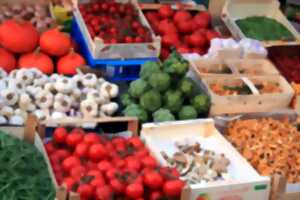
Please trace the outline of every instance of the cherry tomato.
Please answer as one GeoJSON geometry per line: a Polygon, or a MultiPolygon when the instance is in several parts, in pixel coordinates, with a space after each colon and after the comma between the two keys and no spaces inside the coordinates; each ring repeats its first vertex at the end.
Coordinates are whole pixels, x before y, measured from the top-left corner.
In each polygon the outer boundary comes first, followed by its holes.
{"type": "Polygon", "coordinates": [[[163,188],[164,194],[168,197],[179,197],[183,188],[185,184],[182,180],[176,179],[178,180],[169,180],[164,183],[163,188]]]}
{"type": "Polygon", "coordinates": [[[61,144],[65,143],[66,137],[67,139],[67,134],[68,134],[66,129],[62,127],[59,127],[55,129],[53,134],[53,138],[56,143],[61,144]]]}
{"type": "Polygon", "coordinates": [[[73,186],[76,182],[72,177],[67,177],[63,179],[63,184],[65,184],[67,188],[68,191],[72,191],[71,190],[73,186]]]}
{"type": "Polygon", "coordinates": [[[89,145],[87,143],[81,142],[83,143],[79,143],[76,147],[74,153],[76,155],[80,157],[87,157],[88,155],[89,145]]]}
{"type": "Polygon", "coordinates": [[[98,163],[90,161],[88,161],[87,164],[86,163],[88,169],[91,170],[98,170],[97,163],[98,165],[98,163]]]}
{"type": "Polygon", "coordinates": [[[115,178],[110,180],[110,184],[113,190],[116,194],[120,194],[124,193],[126,187],[122,182],[115,178]]]}
{"type": "Polygon", "coordinates": [[[149,200],[158,200],[162,198],[162,196],[161,192],[157,191],[153,191],[152,193],[151,191],[150,198],[149,200]]]}
{"type": "Polygon", "coordinates": [[[82,134],[78,132],[73,132],[72,130],[72,133],[68,134],[66,140],[67,145],[70,147],[74,147],[81,142],[82,138],[83,138],[83,134],[82,134]]]}
{"type": "Polygon", "coordinates": [[[91,176],[95,178],[103,178],[103,177],[102,173],[98,170],[90,170],[89,172],[88,170],[87,176],[91,176]]]}
{"type": "Polygon", "coordinates": [[[164,181],[163,178],[158,172],[153,171],[151,172],[145,173],[144,177],[144,181],[145,185],[152,189],[158,189],[162,187],[164,181]]]}
{"type": "Polygon", "coordinates": [[[94,178],[90,183],[90,185],[92,185],[95,189],[101,187],[105,185],[105,180],[101,177],[96,177],[98,178],[94,178]]]}
{"type": "Polygon", "coordinates": [[[117,173],[117,169],[113,168],[110,168],[110,169],[106,171],[105,175],[107,179],[111,179],[115,178],[117,173]]]}
{"type": "Polygon", "coordinates": [[[143,167],[155,168],[158,164],[156,160],[153,156],[149,155],[150,156],[144,157],[142,160],[142,164],[145,166],[143,167]]]}
{"type": "Polygon", "coordinates": [[[55,150],[55,148],[52,142],[49,142],[45,144],[45,148],[48,155],[52,154],[55,150]]]}
{"type": "Polygon", "coordinates": [[[93,188],[91,185],[86,184],[82,184],[78,187],[77,191],[80,195],[80,198],[83,199],[88,199],[92,197],[93,197],[94,193],[93,188]]]}
{"type": "Polygon", "coordinates": [[[143,148],[139,149],[136,153],[135,151],[135,154],[138,158],[143,159],[143,158],[148,156],[149,154],[149,152],[147,148],[143,148]]]}
{"type": "Polygon", "coordinates": [[[63,162],[62,165],[65,172],[69,172],[73,167],[80,165],[80,161],[78,157],[72,156],[67,157],[63,162]]]}
{"type": "Polygon", "coordinates": [[[93,161],[98,161],[103,159],[107,157],[108,153],[107,150],[106,150],[104,145],[100,144],[94,144],[90,147],[89,152],[89,158],[93,161]]]}
{"type": "Polygon", "coordinates": [[[142,197],[143,193],[144,193],[144,189],[142,185],[137,183],[133,183],[129,185],[126,188],[126,194],[129,198],[136,199],[142,197]]]}
{"type": "Polygon", "coordinates": [[[74,178],[76,180],[80,180],[80,178],[84,176],[86,173],[86,168],[83,168],[85,167],[78,165],[80,166],[75,166],[72,168],[71,168],[70,172],[70,176],[74,178]]]}
{"type": "Polygon", "coordinates": [[[104,161],[99,162],[97,166],[98,168],[101,172],[105,172],[110,169],[112,168],[112,164],[108,161],[106,160],[102,160],[104,161]]]}
{"type": "Polygon", "coordinates": [[[97,198],[99,200],[109,200],[113,199],[113,189],[110,187],[112,186],[106,185],[105,186],[97,188],[96,192],[97,198]]]}
{"type": "Polygon", "coordinates": [[[127,142],[129,144],[133,146],[134,148],[139,149],[143,147],[144,147],[144,145],[140,138],[138,137],[132,137],[128,139],[127,142]]]}
{"type": "Polygon", "coordinates": [[[129,158],[131,159],[126,159],[126,166],[128,169],[132,169],[138,171],[140,170],[142,166],[139,160],[135,158],[129,158]]]}
{"type": "Polygon", "coordinates": [[[89,133],[85,135],[83,139],[85,143],[90,144],[100,143],[100,138],[98,134],[94,133],[89,133]]]}

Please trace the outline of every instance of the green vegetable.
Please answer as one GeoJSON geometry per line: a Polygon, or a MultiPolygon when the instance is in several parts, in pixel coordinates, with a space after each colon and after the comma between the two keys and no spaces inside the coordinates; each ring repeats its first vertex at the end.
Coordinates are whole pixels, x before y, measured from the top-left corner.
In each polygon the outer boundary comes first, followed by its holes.
{"type": "Polygon", "coordinates": [[[195,84],[193,80],[190,78],[184,78],[180,81],[179,85],[179,89],[183,94],[184,96],[189,97],[192,95],[195,88],[195,84]]]}
{"type": "Polygon", "coordinates": [[[259,40],[271,41],[272,40],[295,40],[294,36],[292,34],[285,26],[274,19],[263,16],[252,16],[254,17],[249,17],[242,19],[237,20],[236,22],[239,27],[246,37],[253,38],[259,40]]]}
{"type": "Polygon", "coordinates": [[[210,100],[208,96],[204,94],[200,94],[196,96],[192,99],[191,103],[194,108],[195,108],[198,113],[199,114],[203,113],[207,113],[209,111],[210,105],[210,100]]]}
{"type": "Polygon", "coordinates": [[[140,104],[144,109],[148,111],[153,112],[160,108],[162,105],[162,103],[160,93],[154,90],[150,90],[141,96],[140,100],[140,104]]]}
{"type": "Polygon", "coordinates": [[[188,62],[186,60],[185,61],[181,55],[174,51],[166,60],[163,65],[163,67],[164,71],[172,75],[176,75],[181,77],[185,75],[187,73],[189,66],[188,62]]]}
{"type": "Polygon", "coordinates": [[[33,145],[16,138],[5,133],[0,131],[0,198],[2,200],[54,200],[55,196],[55,189],[48,172],[48,168],[43,156],[33,145]]]}
{"type": "Polygon", "coordinates": [[[183,106],[179,112],[179,119],[182,120],[194,119],[197,118],[197,112],[195,108],[191,106],[183,106]]]}
{"type": "Polygon", "coordinates": [[[127,93],[125,93],[121,95],[121,103],[125,106],[127,106],[131,104],[135,103],[135,100],[127,93]]]}
{"type": "Polygon", "coordinates": [[[147,80],[152,74],[156,72],[160,72],[161,70],[161,66],[158,62],[154,62],[151,61],[144,63],[141,68],[140,74],[139,74],[142,79],[147,80]]]}
{"type": "Polygon", "coordinates": [[[149,89],[149,86],[147,82],[142,79],[138,79],[130,83],[129,89],[128,91],[131,96],[135,98],[138,98],[143,94],[149,89]]]}
{"type": "Polygon", "coordinates": [[[181,91],[177,90],[168,90],[164,96],[164,107],[168,109],[169,110],[174,113],[178,112],[181,108],[183,103],[183,95],[181,91]]]}
{"type": "Polygon", "coordinates": [[[166,73],[162,72],[156,72],[151,75],[149,79],[149,84],[155,89],[161,92],[163,92],[167,90],[170,87],[171,79],[170,75],[166,73]]]}
{"type": "Polygon", "coordinates": [[[169,110],[161,108],[162,109],[160,109],[155,112],[154,111],[153,118],[154,122],[158,122],[173,121],[175,120],[175,117],[174,116],[169,110]]]}
{"type": "Polygon", "coordinates": [[[231,90],[239,92],[237,93],[243,95],[247,95],[252,94],[251,90],[250,89],[247,85],[243,85],[241,86],[223,86],[224,90],[231,90]]]}
{"type": "Polygon", "coordinates": [[[145,122],[149,121],[148,120],[148,115],[146,111],[138,105],[136,104],[131,104],[127,106],[123,112],[124,115],[126,116],[137,117],[140,121],[145,122]]]}

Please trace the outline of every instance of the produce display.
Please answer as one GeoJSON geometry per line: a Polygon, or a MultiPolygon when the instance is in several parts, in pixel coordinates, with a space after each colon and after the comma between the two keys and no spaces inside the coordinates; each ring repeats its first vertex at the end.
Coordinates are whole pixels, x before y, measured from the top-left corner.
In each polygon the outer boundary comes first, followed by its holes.
{"type": "Polygon", "coordinates": [[[165,152],[161,152],[162,155],[167,162],[170,167],[175,167],[180,173],[181,178],[188,182],[190,184],[196,184],[203,183],[220,180],[226,180],[230,179],[227,168],[230,163],[230,161],[226,158],[224,154],[218,154],[213,151],[202,149],[201,145],[197,142],[193,144],[190,144],[190,142],[185,140],[175,142],[175,146],[179,150],[170,156],[165,152]]]}
{"type": "Polygon", "coordinates": [[[213,67],[211,67],[207,68],[199,66],[199,68],[198,66],[200,72],[203,73],[219,74],[231,74],[233,73],[230,67],[221,64],[213,67]]]}
{"type": "Polygon", "coordinates": [[[282,91],[282,90],[279,83],[277,82],[263,81],[259,81],[254,79],[250,80],[253,82],[256,88],[261,94],[274,93],[281,93],[282,91]]]}
{"type": "Polygon", "coordinates": [[[34,67],[47,74],[51,74],[55,71],[61,74],[72,75],[76,74],[76,68],[83,65],[86,63],[83,57],[72,50],[72,42],[70,37],[67,33],[60,32],[58,28],[49,29],[41,34],[39,34],[36,28],[29,21],[20,21],[13,19],[9,19],[0,24],[0,38],[1,36],[0,44],[3,48],[0,48],[0,65],[5,71],[9,72],[18,67],[23,68],[30,68],[34,67]]]}
{"type": "Polygon", "coordinates": [[[50,16],[50,14],[48,4],[42,1],[33,2],[35,3],[24,3],[20,2],[16,3],[8,2],[10,3],[1,3],[0,8],[0,23],[12,18],[17,18],[21,20],[24,20],[29,21],[41,32],[46,30],[56,24],[55,20],[50,16]]]}
{"type": "Polygon", "coordinates": [[[214,38],[220,37],[220,34],[212,29],[210,25],[211,23],[211,17],[209,13],[205,11],[198,11],[194,16],[188,11],[181,9],[173,10],[171,6],[167,4],[162,4],[158,11],[144,11],[145,15],[152,27],[155,32],[162,37],[162,46],[161,55],[163,59],[167,58],[170,52],[172,47],[176,47],[177,51],[181,53],[189,53],[193,52],[198,53],[202,55],[206,53],[210,44],[210,41],[214,38]]]}
{"type": "Polygon", "coordinates": [[[91,118],[109,116],[113,115],[118,109],[118,104],[112,101],[118,95],[119,90],[117,85],[106,81],[102,78],[97,78],[95,74],[90,73],[86,74],[79,73],[71,77],[55,74],[48,76],[36,69],[20,69],[18,70],[14,70],[9,74],[2,70],[0,72],[0,95],[1,99],[0,120],[0,124],[22,125],[25,121],[29,113],[36,115],[39,120],[61,119],[68,116],[77,117],[91,118]]]}
{"type": "Polygon", "coordinates": [[[278,40],[295,40],[295,39],[292,33],[282,24],[274,19],[268,17],[262,16],[252,16],[254,17],[249,17],[242,19],[236,20],[236,22],[239,27],[246,37],[252,38],[263,41],[278,40]]]}
{"type": "Polygon", "coordinates": [[[137,116],[141,122],[147,122],[152,121],[156,122],[171,121],[177,119],[181,120],[194,119],[201,115],[205,115],[208,113],[210,106],[210,102],[209,97],[202,93],[197,92],[196,83],[190,78],[186,77],[189,65],[187,61],[182,58],[177,52],[173,52],[163,63],[153,62],[147,62],[141,67],[140,76],[141,78],[131,82],[127,93],[123,94],[121,98],[122,104],[126,107],[123,111],[125,116],[137,116]]]}
{"type": "Polygon", "coordinates": [[[33,145],[11,136],[4,132],[0,130],[0,158],[1,166],[0,175],[1,179],[0,183],[1,191],[1,199],[26,200],[40,199],[51,200],[55,199],[55,189],[49,174],[47,165],[45,160],[43,156],[33,145]]]}
{"type": "Polygon", "coordinates": [[[138,137],[131,137],[127,139],[117,136],[110,139],[96,133],[86,132],[79,128],[75,128],[68,132],[65,128],[59,127],[54,130],[52,141],[45,144],[45,147],[49,156],[58,184],[65,184],[69,191],[73,191],[79,193],[82,200],[93,199],[101,200],[120,199],[171,199],[173,200],[180,199],[181,190],[185,186],[185,182],[179,179],[179,174],[176,169],[167,167],[161,167],[153,156],[150,155],[148,149],[138,137]]]}
{"type": "Polygon", "coordinates": [[[293,124],[286,118],[281,120],[277,120],[270,118],[263,118],[261,119],[257,119],[237,120],[230,123],[226,132],[226,136],[243,156],[250,162],[261,175],[267,176],[277,174],[284,175],[289,183],[300,183],[300,163],[299,156],[300,148],[299,144],[300,140],[300,134],[297,123],[293,124]]]}
{"type": "Polygon", "coordinates": [[[131,3],[120,3],[116,1],[98,1],[79,5],[80,12],[86,24],[90,34],[92,38],[98,37],[102,39],[104,43],[108,44],[123,43],[141,43],[152,42],[152,34],[150,30],[146,27],[140,19],[138,9],[131,3]]]}
{"type": "Polygon", "coordinates": [[[209,85],[210,89],[215,93],[218,95],[222,96],[235,95],[248,95],[252,94],[252,92],[250,88],[241,80],[237,82],[234,85],[230,84],[225,84],[225,85],[218,83],[213,83],[209,85]]]}

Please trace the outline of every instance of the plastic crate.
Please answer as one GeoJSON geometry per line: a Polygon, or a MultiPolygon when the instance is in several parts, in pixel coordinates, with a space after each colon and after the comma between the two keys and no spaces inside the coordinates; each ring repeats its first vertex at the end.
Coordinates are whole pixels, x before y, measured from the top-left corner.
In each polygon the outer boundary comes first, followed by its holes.
{"type": "Polygon", "coordinates": [[[98,69],[104,72],[106,78],[112,81],[130,81],[139,78],[139,74],[140,68],[142,64],[148,61],[159,61],[159,59],[155,57],[154,58],[132,59],[117,60],[115,59],[94,59],[89,50],[83,35],[80,30],[75,18],[73,18],[72,23],[71,35],[80,48],[79,49],[80,53],[86,58],[87,64],[91,66],[91,68],[98,69]]]}

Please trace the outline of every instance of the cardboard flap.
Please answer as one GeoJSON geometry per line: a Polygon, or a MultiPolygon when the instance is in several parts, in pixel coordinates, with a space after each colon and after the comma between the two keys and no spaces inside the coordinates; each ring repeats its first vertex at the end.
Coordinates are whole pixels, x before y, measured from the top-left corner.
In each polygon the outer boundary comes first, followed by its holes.
{"type": "Polygon", "coordinates": [[[24,140],[25,140],[33,144],[35,143],[35,136],[36,130],[38,126],[38,122],[37,118],[33,115],[28,115],[25,125],[24,130],[24,140]]]}

